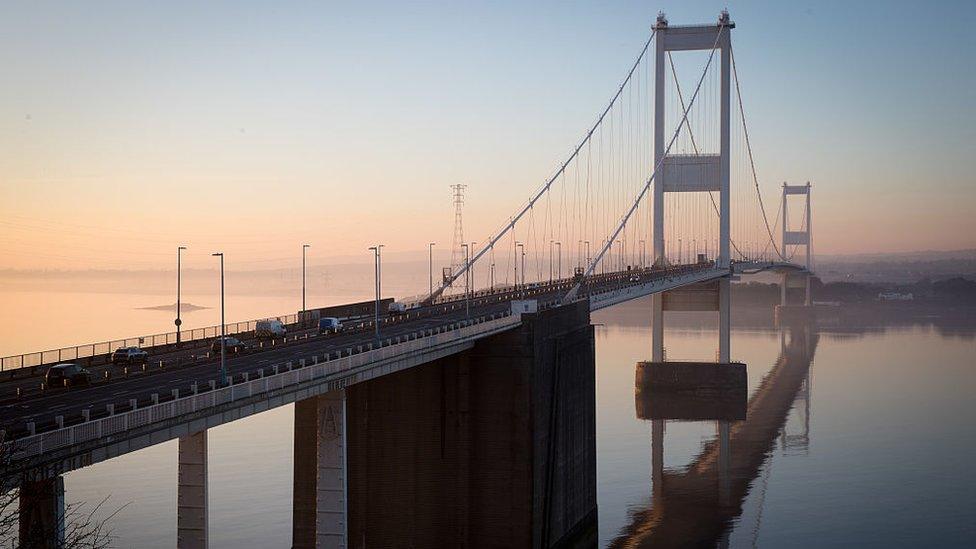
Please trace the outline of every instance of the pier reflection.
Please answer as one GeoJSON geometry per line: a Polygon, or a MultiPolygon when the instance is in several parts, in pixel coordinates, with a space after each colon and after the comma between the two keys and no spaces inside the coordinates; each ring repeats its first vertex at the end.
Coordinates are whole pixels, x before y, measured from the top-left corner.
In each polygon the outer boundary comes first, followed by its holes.
{"type": "Polygon", "coordinates": [[[652,499],[649,507],[633,513],[630,522],[610,544],[615,547],[725,546],[732,521],[740,515],[751,484],[759,475],[763,465],[779,439],[787,451],[805,452],[809,444],[810,368],[819,337],[810,323],[795,323],[784,328],[781,339],[781,352],[775,364],[748,400],[743,422],[735,398],[710,403],[695,395],[681,396],[669,395],[659,399],[641,384],[641,375],[636,376],[636,410],[638,417],[651,421],[652,483],[652,499]],[[716,420],[716,437],[681,471],[671,471],[664,468],[665,423],[669,420],[716,420]],[[799,426],[786,423],[795,408],[799,426]]]}

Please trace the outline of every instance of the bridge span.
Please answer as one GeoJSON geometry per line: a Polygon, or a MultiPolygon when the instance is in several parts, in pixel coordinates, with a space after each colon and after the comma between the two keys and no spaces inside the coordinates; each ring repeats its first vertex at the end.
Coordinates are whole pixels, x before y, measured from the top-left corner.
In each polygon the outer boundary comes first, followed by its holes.
{"type": "MultiPolygon", "coordinates": [[[[589,312],[651,295],[651,367],[671,368],[663,337],[666,311],[710,311],[719,314],[718,366],[730,365],[730,282],[739,276],[764,271],[782,272],[782,304],[788,312],[787,287],[798,280],[807,287],[803,310],[809,310],[811,262],[810,186],[783,185],[781,221],[767,220],[748,137],[731,46],[732,21],[724,10],[715,24],[671,27],[663,13],[617,93],[565,162],[475,253],[473,243],[462,243],[464,261],[444,271],[442,283],[414,308],[380,316],[380,244],[375,245],[377,299],[373,319],[358,318],[342,333],[319,335],[303,324],[288,339],[229,357],[226,380],[202,340],[162,346],[162,359],[144,372],[99,365],[102,382],[69,390],[37,390],[45,364],[4,373],[0,388],[5,465],[0,484],[26,486],[35,497],[20,500],[21,537],[32,532],[64,532],[61,474],[171,439],[179,439],[178,545],[185,548],[208,547],[207,430],[213,427],[290,403],[295,403],[295,482],[292,541],[295,547],[366,545],[456,546],[475,544],[550,547],[591,536],[596,517],[594,346],[589,312]],[[457,488],[401,502],[410,512],[366,517],[378,496],[368,486],[396,487],[405,481],[457,488]],[[671,51],[706,51],[709,59],[686,104],[671,51]],[[736,151],[748,151],[749,179],[733,185],[732,83],[734,78],[744,143],[736,151]],[[694,135],[689,119],[713,112],[695,101],[711,73],[719,120],[694,125],[715,135],[694,135]],[[651,97],[643,88],[654,43],[653,127],[643,127],[649,113],[620,98],[651,97]],[[495,254],[505,254],[515,276],[513,286],[495,284],[495,254]],[[806,195],[802,227],[789,227],[787,197],[806,195]],[[671,65],[679,114],[666,117],[666,62],[671,65]],[[562,244],[575,244],[573,277],[562,277],[562,244]],[[427,521],[435,527],[421,534],[410,528],[410,520],[427,521]],[[479,292],[475,280],[479,265],[489,281],[479,292]],[[533,274],[526,283],[526,246],[530,246],[533,274]],[[802,267],[793,261],[798,245],[806,249],[802,267]],[[772,237],[779,222],[783,233],[779,247],[772,237]],[[548,280],[541,272],[548,259],[548,280]]],[[[380,497],[394,502],[402,495],[394,491],[380,497]]]]}

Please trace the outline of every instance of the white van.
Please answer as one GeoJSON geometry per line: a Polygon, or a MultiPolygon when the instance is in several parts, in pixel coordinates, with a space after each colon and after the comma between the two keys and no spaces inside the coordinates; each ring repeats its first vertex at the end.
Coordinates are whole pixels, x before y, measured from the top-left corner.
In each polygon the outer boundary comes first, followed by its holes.
{"type": "Polygon", "coordinates": [[[263,320],[257,321],[255,328],[255,336],[259,338],[273,338],[284,337],[286,334],[286,330],[284,325],[280,320],[274,319],[263,320]]]}

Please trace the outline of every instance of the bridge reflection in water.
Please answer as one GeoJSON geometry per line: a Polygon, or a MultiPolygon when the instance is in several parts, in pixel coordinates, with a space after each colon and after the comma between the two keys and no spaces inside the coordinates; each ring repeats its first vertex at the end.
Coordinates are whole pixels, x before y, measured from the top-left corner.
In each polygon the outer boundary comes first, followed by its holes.
{"type": "Polygon", "coordinates": [[[640,385],[642,376],[637,375],[636,404],[638,416],[651,421],[652,480],[652,497],[650,506],[632,514],[630,522],[611,543],[612,547],[726,546],[733,520],[741,515],[751,484],[757,478],[779,437],[785,449],[802,450],[808,445],[810,368],[819,339],[810,322],[803,322],[784,327],[781,336],[781,353],[775,364],[748,400],[744,421],[738,421],[742,413],[735,395],[710,403],[693,395],[687,396],[683,405],[679,396],[667,395],[654,405],[655,395],[640,385]],[[666,470],[664,466],[665,420],[698,420],[715,419],[717,436],[681,471],[666,470]],[[796,402],[802,419],[802,433],[788,434],[785,429],[788,417],[796,402]]]}

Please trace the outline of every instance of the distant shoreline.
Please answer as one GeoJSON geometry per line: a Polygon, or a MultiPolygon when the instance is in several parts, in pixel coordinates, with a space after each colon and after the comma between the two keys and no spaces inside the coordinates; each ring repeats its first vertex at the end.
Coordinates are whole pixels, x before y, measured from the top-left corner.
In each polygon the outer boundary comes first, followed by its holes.
{"type": "MultiPolygon", "coordinates": [[[[140,310],[167,311],[176,312],[176,305],[174,302],[173,304],[139,307],[134,308],[140,310]]],[[[190,312],[212,308],[211,307],[201,306],[190,303],[181,303],[180,307],[181,311],[190,312]]]]}

